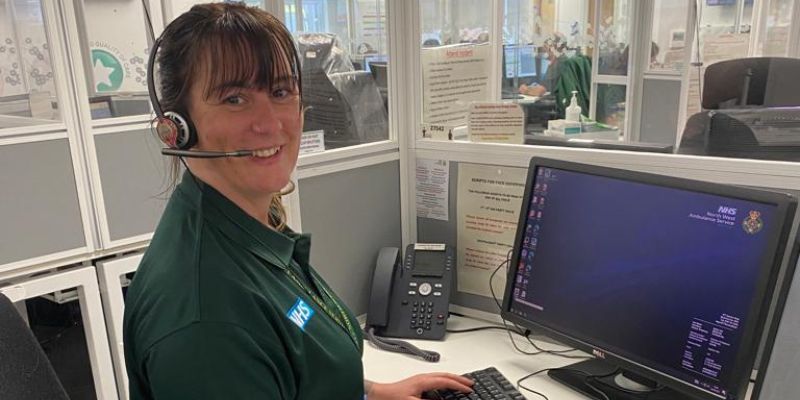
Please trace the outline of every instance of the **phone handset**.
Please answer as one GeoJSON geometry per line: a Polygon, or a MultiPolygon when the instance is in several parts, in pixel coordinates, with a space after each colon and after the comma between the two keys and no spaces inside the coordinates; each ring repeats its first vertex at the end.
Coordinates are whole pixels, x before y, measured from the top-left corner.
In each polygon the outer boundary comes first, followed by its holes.
{"type": "Polygon", "coordinates": [[[380,251],[374,273],[366,326],[366,336],[376,346],[382,349],[416,355],[428,361],[437,362],[440,356],[436,353],[424,351],[406,342],[387,338],[405,338],[435,340],[441,340],[445,338],[450,293],[453,286],[454,249],[444,244],[418,244],[409,245],[403,258],[398,248],[384,248],[380,251]]]}

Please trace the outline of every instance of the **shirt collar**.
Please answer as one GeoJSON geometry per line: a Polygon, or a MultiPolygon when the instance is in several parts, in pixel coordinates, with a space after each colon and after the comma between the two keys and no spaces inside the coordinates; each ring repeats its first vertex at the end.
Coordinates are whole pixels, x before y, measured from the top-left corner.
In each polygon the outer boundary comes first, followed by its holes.
{"type": "Polygon", "coordinates": [[[308,263],[310,252],[310,234],[296,233],[287,227],[280,232],[268,227],[248,214],[234,203],[211,186],[203,182],[186,170],[176,190],[188,200],[214,228],[220,231],[227,236],[234,242],[261,258],[282,269],[287,268],[292,258],[301,263],[308,263]]]}

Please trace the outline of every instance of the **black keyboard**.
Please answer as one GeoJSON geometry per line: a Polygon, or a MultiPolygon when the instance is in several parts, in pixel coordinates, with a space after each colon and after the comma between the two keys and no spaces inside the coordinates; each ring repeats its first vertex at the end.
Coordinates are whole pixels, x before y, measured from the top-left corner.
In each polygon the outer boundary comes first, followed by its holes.
{"type": "Polygon", "coordinates": [[[474,381],[473,392],[468,394],[456,391],[446,390],[438,390],[426,393],[423,398],[428,399],[460,400],[464,399],[475,400],[525,400],[525,397],[518,391],[514,387],[495,367],[485,369],[464,374],[462,375],[474,381]]]}

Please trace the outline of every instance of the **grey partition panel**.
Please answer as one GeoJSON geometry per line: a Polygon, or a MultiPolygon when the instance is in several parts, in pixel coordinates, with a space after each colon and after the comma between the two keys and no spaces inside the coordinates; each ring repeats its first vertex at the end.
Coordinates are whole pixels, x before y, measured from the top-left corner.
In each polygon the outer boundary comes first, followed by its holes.
{"type": "Polygon", "coordinates": [[[399,163],[397,161],[302,179],[298,182],[303,231],[312,234],[311,263],[349,307],[358,315],[366,313],[368,307],[372,276],[379,249],[387,246],[399,247],[401,243],[399,163]]]}
{"type": "Polygon", "coordinates": [[[644,79],[642,113],[640,135],[640,141],[653,143],[672,144],[676,143],[677,125],[679,114],[681,82],[669,80],[644,79]]]}
{"type": "MultiPolygon", "coordinates": [[[[458,178],[458,163],[450,162],[449,199],[449,221],[444,221],[425,218],[417,218],[417,238],[418,242],[441,243],[445,243],[456,247],[457,243],[456,197],[458,178]]],[[[489,312],[499,313],[499,309],[492,298],[460,292],[453,292],[451,298],[451,303],[467,307],[481,310],[489,312]]],[[[504,269],[497,274],[506,273],[504,269]]],[[[457,289],[457,281],[455,286],[457,289]]]]}
{"type": "Polygon", "coordinates": [[[759,399],[764,400],[777,400],[794,399],[798,397],[797,380],[800,374],[800,268],[796,268],[788,295],[788,298],[779,323],[777,334],[767,367],[759,399]]]}
{"type": "Polygon", "coordinates": [[[166,204],[169,193],[164,193],[168,186],[169,164],[174,158],[161,156],[159,144],[148,128],[131,131],[99,135],[95,137],[95,145],[96,149],[107,221],[111,240],[119,240],[153,232],[166,204]]]}
{"type": "Polygon", "coordinates": [[[0,231],[0,265],[7,264],[63,251],[81,248],[86,246],[77,189],[68,139],[55,140],[0,146],[0,220],[2,224],[0,231]]]}

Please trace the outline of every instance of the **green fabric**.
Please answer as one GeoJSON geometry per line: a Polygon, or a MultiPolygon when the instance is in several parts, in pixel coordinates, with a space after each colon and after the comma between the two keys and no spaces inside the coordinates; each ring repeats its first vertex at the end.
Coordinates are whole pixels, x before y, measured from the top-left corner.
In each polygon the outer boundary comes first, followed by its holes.
{"type": "Polygon", "coordinates": [[[556,68],[553,88],[548,88],[556,99],[556,107],[559,118],[565,118],[566,109],[569,105],[572,97],[572,91],[577,91],[578,104],[582,110],[582,115],[588,116],[589,112],[591,81],[591,61],[587,56],[579,55],[569,57],[561,57],[554,67],[556,68]]]}
{"type": "Polygon", "coordinates": [[[310,236],[295,233],[288,229],[281,233],[270,229],[251,217],[215,190],[186,174],[173,194],[127,294],[123,331],[131,400],[232,399],[292,399],[305,400],[342,399],[359,400],[363,399],[362,336],[355,317],[339,299],[326,297],[332,291],[309,264],[310,236]],[[338,324],[289,276],[289,270],[332,311],[342,310],[354,330],[354,337],[349,334],[345,324],[338,324]],[[301,298],[314,312],[303,329],[295,324],[287,314],[301,298]]]}

